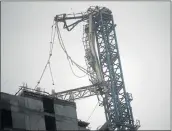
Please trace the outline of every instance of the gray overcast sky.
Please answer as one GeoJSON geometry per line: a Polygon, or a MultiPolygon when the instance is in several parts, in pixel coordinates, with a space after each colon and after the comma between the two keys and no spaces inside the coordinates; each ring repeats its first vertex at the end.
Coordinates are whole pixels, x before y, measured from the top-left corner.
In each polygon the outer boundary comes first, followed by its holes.
{"type": "MultiPolygon", "coordinates": [[[[22,82],[28,82],[29,87],[33,88],[39,79],[48,57],[51,28],[54,16],[63,13],[69,13],[85,11],[90,6],[97,5],[106,7],[112,10],[114,17],[114,21],[117,25],[116,30],[125,83],[127,91],[133,94],[132,106],[133,110],[134,118],[141,121],[141,129],[160,129],[170,129],[170,45],[170,2],[97,2],[99,1],[94,2],[88,1],[90,2],[2,2],[1,15],[1,87],[3,92],[14,94],[18,89],[22,82]]],[[[53,87],[49,71],[47,70],[41,82],[40,86],[49,92],[54,88],[56,92],[79,87],[89,85],[88,77],[81,79],[76,78],[72,73],[70,69],[65,55],[60,47],[56,37],[56,41],[51,62],[53,74],[55,81],[55,85],[53,87]]],[[[82,24],[80,24],[71,32],[64,31],[61,24],[61,33],[68,52],[77,63],[85,67],[84,54],[84,49],[81,41],[82,37],[82,24]]],[[[77,101],[77,110],[78,118],[86,121],[97,102],[97,97],[91,97],[89,98],[77,101]]],[[[105,122],[104,111],[102,107],[97,107],[97,108],[89,121],[93,130],[105,122]]],[[[76,73],[80,75],[84,74],[74,67],[76,73]]]]}

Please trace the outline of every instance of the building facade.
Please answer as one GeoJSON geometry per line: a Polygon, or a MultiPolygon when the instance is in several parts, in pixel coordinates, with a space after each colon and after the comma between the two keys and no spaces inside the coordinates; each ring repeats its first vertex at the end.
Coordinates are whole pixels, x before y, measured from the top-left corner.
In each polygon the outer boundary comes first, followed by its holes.
{"type": "Polygon", "coordinates": [[[34,92],[26,90],[22,90],[18,95],[12,95],[4,93],[1,93],[0,96],[0,128],[2,130],[8,130],[10,129],[14,130],[29,131],[36,131],[42,130],[46,131],[67,130],[88,130],[87,127],[89,123],[81,121],[77,119],[76,106],[75,102],[71,102],[53,98],[48,95],[46,95],[36,92],[34,92]]]}

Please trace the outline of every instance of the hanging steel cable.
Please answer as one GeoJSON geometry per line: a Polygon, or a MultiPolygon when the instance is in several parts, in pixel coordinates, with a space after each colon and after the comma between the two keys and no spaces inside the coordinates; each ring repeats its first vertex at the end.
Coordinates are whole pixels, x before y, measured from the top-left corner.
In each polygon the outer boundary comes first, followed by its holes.
{"type": "Polygon", "coordinates": [[[50,73],[52,78],[52,82],[54,86],[54,81],[51,69],[50,61],[52,54],[53,47],[55,36],[56,30],[56,26],[54,26],[54,22],[53,22],[51,36],[50,47],[49,56],[43,71],[39,80],[36,85],[34,89],[36,89],[40,83],[40,81],[41,81],[46,70],[48,65],[49,65],[50,73]],[[53,27],[55,27],[54,35],[53,33],[53,27]]]}
{"type": "MultiPolygon", "coordinates": [[[[61,34],[57,23],[56,23],[56,27],[57,27],[57,34],[58,34],[59,43],[61,47],[65,53],[66,55],[68,60],[71,67],[71,64],[74,64],[75,66],[78,67],[81,71],[83,71],[85,74],[90,75],[90,73],[85,69],[83,67],[76,63],[68,54],[65,47],[64,43],[61,36],[61,34]]],[[[79,77],[80,78],[84,77],[84,76],[79,77]]],[[[77,76],[78,77],[75,73],[75,76],[77,76]]],[[[85,75],[86,76],[86,75],[85,75]]]]}
{"type": "Polygon", "coordinates": [[[94,108],[87,120],[87,123],[93,114],[99,103],[98,101],[94,108]]]}

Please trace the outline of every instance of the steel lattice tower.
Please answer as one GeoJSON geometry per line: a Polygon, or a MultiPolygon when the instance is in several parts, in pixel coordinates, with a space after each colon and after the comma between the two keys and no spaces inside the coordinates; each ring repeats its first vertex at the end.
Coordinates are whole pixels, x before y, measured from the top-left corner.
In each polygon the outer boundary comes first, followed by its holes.
{"type": "Polygon", "coordinates": [[[93,18],[95,30],[97,44],[99,56],[100,65],[103,76],[105,83],[108,86],[105,88],[109,88],[105,91],[104,100],[104,104],[106,114],[106,118],[111,129],[127,129],[125,128],[131,129],[134,127],[134,123],[132,111],[130,104],[130,100],[131,100],[128,94],[129,93],[126,93],[124,81],[122,71],[119,52],[118,48],[116,35],[115,30],[115,25],[113,21],[113,15],[112,17],[110,10],[108,14],[105,14],[102,9],[102,11],[99,11],[98,15],[94,17],[93,18]]]}
{"type": "Polygon", "coordinates": [[[70,31],[80,22],[86,21],[86,25],[84,27],[84,39],[83,39],[85,51],[85,58],[87,65],[87,70],[90,75],[90,80],[94,86],[84,88],[80,88],[72,90],[56,93],[56,97],[63,99],[67,99],[67,95],[69,101],[72,95],[73,100],[90,96],[95,95],[102,98],[97,100],[104,106],[106,119],[106,123],[108,127],[108,129],[113,130],[137,130],[139,126],[137,122],[135,125],[130,103],[132,100],[132,95],[126,92],[122,70],[117,40],[115,29],[116,25],[114,24],[112,12],[108,9],[104,7],[103,8],[95,6],[97,7],[90,7],[86,13],[72,16],[68,16],[65,14],[56,16],[55,19],[56,22],[64,22],[64,28],[70,31]],[[66,25],[66,21],[71,19],[80,19],[74,23],[70,25],[66,25]],[[96,40],[96,45],[95,43],[96,40]],[[94,84],[99,84],[97,85],[94,84]]]}

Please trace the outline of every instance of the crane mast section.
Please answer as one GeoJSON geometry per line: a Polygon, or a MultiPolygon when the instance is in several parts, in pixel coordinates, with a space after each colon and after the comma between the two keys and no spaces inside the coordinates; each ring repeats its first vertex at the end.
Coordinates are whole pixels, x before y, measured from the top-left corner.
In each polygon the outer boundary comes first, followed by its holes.
{"type": "Polygon", "coordinates": [[[100,11],[98,16],[93,17],[93,19],[95,28],[97,45],[100,63],[103,76],[105,82],[108,90],[105,93],[104,103],[105,108],[106,116],[108,119],[109,128],[110,126],[112,130],[116,129],[130,129],[132,126],[134,130],[134,122],[129,99],[126,92],[123,77],[120,59],[115,30],[115,25],[113,21],[113,16],[110,14],[106,14],[102,11],[100,11]]]}
{"type": "MultiPolygon", "coordinates": [[[[110,130],[136,130],[141,125],[135,125],[131,107],[130,103],[132,99],[132,95],[126,92],[120,58],[115,29],[116,25],[114,24],[112,12],[108,9],[104,7],[102,8],[96,6],[95,8],[90,7],[84,15],[80,16],[74,16],[73,19],[77,19],[77,21],[67,26],[66,20],[72,19],[72,17],[66,17],[66,15],[60,16],[60,15],[55,17],[55,21],[59,23],[59,21],[64,23],[64,28],[70,31],[79,23],[87,20],[87,24],[89,28],[84,28],[86,34],[85,41],[85,46],[84,44],[86,55],[89,49],[91,55],[90,55],[94,61],[91,65],[89,61],[86,57],[86,62],[89,70],[94,77],[91,77],[91,81],[94,85],[94,81],[103,83],[103,85],[96,88],[96,93],[93,95],[99,95],[102,97],[103,101],[102,101],[105,111],[106,120],[106,124],[110,130]],[[94,37],[96,38],[97,52],[95,50],[95,44],[94,37]],[[86,29],[90,31],[86,33],[86,29]]],[[[79,92],[79,88],[76,92],[79,92]]]]}

